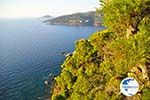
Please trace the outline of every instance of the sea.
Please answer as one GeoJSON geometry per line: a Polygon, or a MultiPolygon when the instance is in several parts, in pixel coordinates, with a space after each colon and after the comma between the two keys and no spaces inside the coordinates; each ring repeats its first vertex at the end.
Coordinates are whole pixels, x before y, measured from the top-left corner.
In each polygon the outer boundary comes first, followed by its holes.
{"type": "Polygon", "coordinates": [[[45,81],[49,79],[50,75],[52,74],[56,76],[60,73],[61,69],[61,65],[65,59],[65,57],[60,53],[64,52],[68,53],[74,51],[75,47],[75,41],[82,38],[87,38],[94,32],[105,29],[103,28],[105,27],[83,26],[74,26],[52,25],[47,25],[40,20],[38,19],[0,19],[0,100],[46,100],[50,95],[50,88],[45,83],[45,81]]]}

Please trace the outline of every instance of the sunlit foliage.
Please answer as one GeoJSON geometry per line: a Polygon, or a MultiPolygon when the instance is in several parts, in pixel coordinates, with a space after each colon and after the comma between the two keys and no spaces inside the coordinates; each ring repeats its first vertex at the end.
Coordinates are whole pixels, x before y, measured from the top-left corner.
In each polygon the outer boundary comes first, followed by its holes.
{"type": "Polygon", "coordinates": [[[72,56],[67,57],[62,66],[62,71],[60,75],[55,78],[56,82],[53,91],[52,99],[55,100],[140,100],[140,99],[144,100],[148,100],[150,97],[150,17],[148,12],[150,12],[145,9],[149,9],[150,1],[148,0],[101,0],[102,4],[102,10],[104,17],[104,23],[108,28],[108,29],[101,31],[95,33],[90,36],[89,39],[81,39],[76,42],[76,48],[72,56]],[[138,82],[140,86],[140,88],[137,94],[131,97],[126,97],[120,93],[120,83],[122,79],[127,77],[131,77],[135,78],[138,82]],[[137,30],[130,36],[126,37],[129,31],[126,30],[131,26],[137,24],[137,30]],[[142,16],[142,19],[138,18],[138,17],[142,16]],[[139,23],[137,21],[140,19],[139,23]]]}

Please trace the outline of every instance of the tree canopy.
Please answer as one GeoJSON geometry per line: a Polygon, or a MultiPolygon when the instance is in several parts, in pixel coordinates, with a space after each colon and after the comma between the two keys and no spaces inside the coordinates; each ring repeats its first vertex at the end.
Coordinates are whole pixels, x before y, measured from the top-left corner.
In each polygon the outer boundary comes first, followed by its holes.
{"type": "MultiPolygon", "coordinates": [[[[144,21],[147,22],[148,19],[150,15],[150,0],[100,0],[102,8],[104,23],[104,25],[119,33],[125,34],[127,30],[128,33],[128,35],[130,30],[131,32],[131,34],[136,34],[139,30],[139,26],[143,20],[144,21]]],[[[100,9],[101,11],[101,8],[100,9]]]]}
{"type": "Polygon", "coordinates": [[[104,24],[108,29],[100,31],[94,33],[87,39],[81,39],[76,42],[76,48],[72,56],[67,57],[62,66],[62,70],[60,74],[55,79],[55,84],[53,89],[52,100],[112,100],[148,100],[150,97],[150,14],[150,0],[100,0],[101,7],[99,8],[104,20],[104,24]],[[140,86],[139,90],[137,94],[131,97],[127,97],[120,93],[120,82],[127,77],[132,77],[136,79],[140,86]]]}

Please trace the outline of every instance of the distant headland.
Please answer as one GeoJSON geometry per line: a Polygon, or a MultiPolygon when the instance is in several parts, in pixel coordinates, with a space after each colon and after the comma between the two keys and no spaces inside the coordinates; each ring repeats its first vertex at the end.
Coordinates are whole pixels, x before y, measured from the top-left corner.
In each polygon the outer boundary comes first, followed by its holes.
{"type": "Polygon", "coordinates": [[[54,18],[46,20],[43,22],[49,25],[63,25],[78,26],[101,26],[102,24],[101,25],[102,21],[102,17],[101,15],[96,13],[96,11],[88,11],[90,12],[80,13],[76,13],[68,15],[61,16],[54,18]]]}

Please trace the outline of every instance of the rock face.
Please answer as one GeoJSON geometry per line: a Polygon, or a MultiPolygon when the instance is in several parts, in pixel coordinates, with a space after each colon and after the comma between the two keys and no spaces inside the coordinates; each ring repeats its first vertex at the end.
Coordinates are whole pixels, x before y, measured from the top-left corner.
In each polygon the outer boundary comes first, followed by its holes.
{"type": "Polygon", "coordinates": [[[56,18],[44,21],[46,23],[52,25],[64,25],[79,26],[85,26],[87,25],[94,26],[92,25],[96,26],[100,26],[102,21],[101,19],[103,18],[94,11],[89,11],[91,12],[81,13],[77,13],[69,15],[68,15],[57,17],[56,18]]]}

